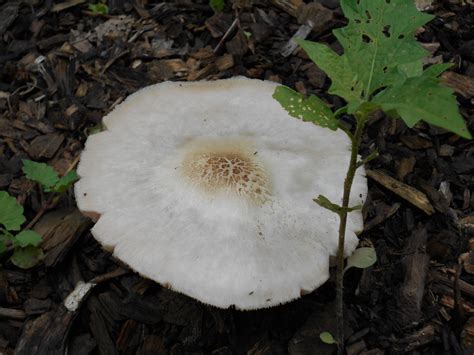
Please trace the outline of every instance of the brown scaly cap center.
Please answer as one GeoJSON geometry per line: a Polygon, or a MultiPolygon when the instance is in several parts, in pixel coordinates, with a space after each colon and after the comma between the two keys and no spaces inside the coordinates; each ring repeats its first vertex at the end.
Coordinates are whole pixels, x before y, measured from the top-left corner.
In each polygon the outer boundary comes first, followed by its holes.
{"type": "Polygon", "coordinates": [[[185,155],[182,166],[184,175],[191,180],[193,184],[209,193],[226,190],[238,196],[247,198],[259,205],[264,204],[270,198],[271,194],[270,181],[264,169],[256,160],[253,154],[246,149],[240,149],[239,145],[232,141],[230,145],[225,145],[224,142],[213,142],[213,144],[205,145],[195,145],[190,148],[185,155]]]}

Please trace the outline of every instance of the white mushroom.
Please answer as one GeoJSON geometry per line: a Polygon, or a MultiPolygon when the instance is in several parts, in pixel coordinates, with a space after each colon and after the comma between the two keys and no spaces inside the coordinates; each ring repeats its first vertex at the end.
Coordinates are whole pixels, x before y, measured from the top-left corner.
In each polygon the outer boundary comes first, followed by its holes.
{"type": "MultiPolygon", "coordinates": [[[[321,193],[336,203],[341,201],[343,184],[350,156],[350,142],[342,131],[333,131],[291,118],[272,97],[277,83],[241,78],[217,81],[186,83],[168,82],[150,86],[132,95],[103,119],[107,130],[89,137],[78,170],[81,180],[74,186],[78,205],[83,212],[100,217],[92,230],[94,237],[118,258],[142,275],[208,304],[224,308],[234,305],[237,309],[256,309],[285,303],[315,289],[327,280],[329,272],[329,255],[336,255],[338,235],[338,216],[314,204],[312,199],[321,193]]],[[[360,211],[349,214],[345,248],[348,256],[359,243],[355,233],[363,227],[360,211]]],[[[360,169],[353,185],[352,205],[364,202],[367,191],[366,180],[360,169]]]]}

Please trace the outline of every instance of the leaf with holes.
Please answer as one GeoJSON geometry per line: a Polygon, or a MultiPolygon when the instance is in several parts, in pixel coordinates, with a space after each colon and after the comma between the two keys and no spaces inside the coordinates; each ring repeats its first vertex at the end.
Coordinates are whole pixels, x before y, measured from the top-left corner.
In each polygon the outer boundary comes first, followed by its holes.
{"type": "Polygon", "coordinates": [[[358,80],[357,76],[353,68],[348,61],[345,55],[340,56],[327,46],[322,44],[305,40],[297,39],[296,42],[305,50],[308,55],[321,69],[325,71],[331,79],[332,83],[328,91],[331,94],[338,95],[345,99],[348,103],[347,111],[352,114],[357,107],[363,103],[362,95],[363,87],[362,83],[358,80]]]}
{"type": "Polygon", "coordinates": [[[399,66],[414,64],[418,71],[422,66],[421,59],[427,56],[428,52],[415,40],[414,33],[419,27],[431,20],[433,16],[418,11],[414,5],[413,0],[342,0],[341,5],[345,15],[350,20],[345,28],[336,29],[334,33],[344,49],[344,54],[354,70],[359,81],[363,86],[363,97],[368,98],[378,89],[389,85],[397,79],[399,66]]]}
{"type": "Polygon", "coordinates": [[[310,97],[306,98],[301,94],[285,86],[280,86],[276,88],[273,96],[289,114],[293,117],[316,124],[320,126],[329,128],[332,130],[336,130],[338,126],[338,122],[334,115],[325,102],[315,96],[311,95],[310,97]]]}
{"type": "Polygon", "coordinates": [[[332,81],[332,85],[329,92],[344,97],[349,104],[349,113],[353,113],[359,105],[361,100],[368,101],[373,93],[382,87],[389,85],[397,79],[399,66],[415,62],[415,66],[421,66],[421,59],[427,56],[427,52],[415,41],[414,34],[416,29],[432,19],[432,16],[419,12],[413,4],[413,0],[342,0],[341,5],[345,15],[349,19],[348,26],[334,30],[335,35],[344,49],[344,54],[340,56],[326,46],[306,41],[299,42],[314,62],[328,74],[332,81]]]}
{"type": "Polygon", "coordinates": [[[423,70],[423,59],[429,54],[416,40],[414,34],[419,27],[434,18],[417,10],[412,0],[341,0],[341,7],[348,20],[348,26],[334,30],[334,34],[343,47],[344,52],[341,56],[325,45],[303,40],[297,41],[318,66],[328,74],[332,81],[329,92],[341,96],[348,102],[347,109],[348,114],[354,114],[369,102],[377,105],[388,113],[398,115],[411,127],[420,120],[445,128],[465,138],[472,138],[464,121],[458,112],[456,101],[450,90],[440,85],[437,78],[451,64],[437,64],[423,70]]]}

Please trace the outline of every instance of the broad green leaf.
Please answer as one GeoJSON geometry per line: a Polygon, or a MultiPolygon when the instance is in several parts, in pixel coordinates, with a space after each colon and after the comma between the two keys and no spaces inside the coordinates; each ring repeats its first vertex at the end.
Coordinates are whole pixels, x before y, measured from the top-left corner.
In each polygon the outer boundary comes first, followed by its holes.
{"type": "Polygon", "coordinates": [[[348,213],[362,208],[362,206],[347,207],[343,207],[339,205],[333,203],[323,195],[319,195],[317,198],[313,199],[314,202],[318,204],[318,205],[331,211],[339,215],[343,213],[348,213]]]}
{"type": "Polygon", "coordinates": [[[0,254],[6,251],[6,246],[4,241],[2,240],[0,240],[0,254]]]}
{"type": "Polygon", "coordinates": [[[40,183],[43,187],[46,192],[52,191],[51,189],[59,180],[57,172],[50,166],[44,163],[40,163],[29,160],[22,160],[23,164],[23,168],[22,169],[28,179],[40,183]]]}
{"type": "Polygon", "coordinates": [[[449,130],[465,138],[470,138],[472,137],[468,130],[465,122],[458,109],[457,102],[450,88],[440,85],[437,79],[432,77],[444,67],[437,67],[426,73],[426,70],[422,76],[408,78],[401,84],[388,88],[381,92],[374,98],[374,102],[380,104],[385,112],[394,111],[402,118],[409,127],[413,127],[416,123],[422,120],[426,122],[449,130]]]}
{"type": "Polygon", "coordinates": [[[54,187],[53,190],[56,192],[61,193],[67,190],[73,183],[79,179],[78,175],[77,174],[75,170],[69,172],[61,178],[60,179],[54,187]]]}
{"type": "Polygon", "coordinates": [[[335,344],[336,342],[331,333],[327,332],[323,332],[321,333],[320,334],[320,339],[323,343],[330,344],[335,344]]]}
{"type": "Polygon", "coordinates": [[[20,229],[22,224],[25,222],[25,218],[23,215],[23,207],[17,203],[16,199],[4,191],[0,191],[0,225],[4,226],[6,230],[12,231],[16,231],[20,229]]]}
{"type": "Polygon", "coordinates": [[[345,99],[348,103],[347,111],[352,114],[358,106],[363,102],[362,98],[363,86],[358,78],[356,73],[345,55],[339,56],[331,49],[326,45],[305,40],[297,39],[296,42],[305,50],[308,55],[317,65],[321,69],[329,76],[332,81],[331,86],[328,91],[331,94],[338,95],[345,99]]]}
{"type": "Polygon", "coordinates": [[[40,245],[42,241],[42,236],[36,232],[32,230],[27,230],[21,232],[15,236],[13,243],[15,247],[20,247],[25,248],[23,247],[31,246],[35,247],[40,245]]]}
{"type": "Polygon", "coordinates": [[[344,273],[348,269],[352,267],[361,268],[367,268],[374,264],[377,260],[377,257],[375,249],[370,247],[363,247],[355,250],[353,254],[347,258],[347,264],[344,270],[344,273]]]}
{"type": "Polygon", "coordinates": [[[436,78],[451,65],[449,64],[435,64],[423,71],[423,59],[429,54],[416,40],[414,34],[418,28],[431,20],[433,16],[418,11],[412,0],[341,0],[341,7],[348,20],[348,26],[332,31],[343,47],[343,54],[339,55],[326,45],[298,39],[298,42],[317,65],[328,74],[332,82],[329,93],[339,95],[347,101],[347,113],[355,114],[363,108],[374,110],[380,107],[389,114],[399,115],[411,127],[421,120],[449,130],[465,138],[472,138],[458,110],[456,101],[450,90],[441,86],[436,78]],[[366,106],[371,102],[375,106],[366,106]]]}
{"type": "Polygon", "coordinates": [[[11,258],[12,263],[18,267],[23,269],[27,269],[32,267],[39,263],[44,257],[44,254],[41,248],[29,246],[25,248],[15,248],[13,254],[11,258]]]}
{"type": "Polygon", "coordinates": [[[332,82],[329,93],[341,96],[348,102],[348,112],[353,113],[362,102],[370,100],[372,94],[377,90],[399,80],[399,66],[405,66],[400,69],[411,74],[421,70],[421,61],[428,53],[415,40],[414,36],[415,30],[433,18],[432,16],[419,12],[414,5],[412,0],[342,0],[341,5],[345,15],[349,21],[347,26],[333,31],[343,48],[344,54],[338,55],[328,47],[322,44],[301,40],[297,41],[317,65],[328,74],[332,82]]]}
{"type": "Polygon", "coordinates": [[[423,61],[420,59],[413,62],[407,63],[402,64],[398,66],[398,71],[402,74],[401,76],[401,80],[404,80],[409,77],[413,77],[422,75],[423,71],[423,61]]]}
{"type": "Polygon", "coordinates": [[[348,26],[334,30],[335,35],[344,49],[344,54],[354,71],[358,81],[363,85],[363,95],[367,100],[377,89],[391,84],[395,78],[392,71],[400,65],[414,64],[419,66],[420,60],[427,56],[428,52],[415,40],[414,33],[421,26],[431,20],[433,16],[421,12],[417,10],[412,0],[341,0],[341,6],[345,15],[349,21],[348,26]]]}
{"type": "Polygon", "coordinates": [[[275,89],[273,96],[289,114],[293,117],[300,119],[304,121],[311,122],[322,127],[326,127],[332,130],[336,130],[338,126],[338,122],[325,102],[313,95],[307,98],[306,98],[301,94],[285,86],[280,86],[275,89]]]}

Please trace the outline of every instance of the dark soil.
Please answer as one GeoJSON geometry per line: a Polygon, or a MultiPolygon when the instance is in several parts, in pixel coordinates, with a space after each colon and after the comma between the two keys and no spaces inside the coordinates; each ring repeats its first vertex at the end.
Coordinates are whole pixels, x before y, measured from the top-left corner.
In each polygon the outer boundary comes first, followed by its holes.
{"type": "MultiPolygon", "coordinates": [[[[168,2],[109,0],[110,14],[100,16],[89,11],[85,0],[58,2],[35,0],[27,2],[9,2],[0,6],[0,189],[8,191],[24,205],[27,218],[44,237],[45,261],[31,270],[19,270],[8,261],[9,254],[0,257],[0,354],[70,354],[331,354],[335,347],[320,343],[319,332],[334,329],[334,280],[296,301],[274,308],[248,312],[216,309],[169,290],[124,268],[97,244],[89,232],[92,222],[77,212],[72,191],[43,215],[46,198],[21,172],[21,158],[50,163],[60,174],[75,167],[88,134],[100,128],[101,118],[128,95],[145,86],[166,80],[195,80],[225,78],[239,75],[282,82],[304,93],[316,93],[337,109],[344,103],[339,98],[326,95],[329,80],[300,50],[286,57],[281,54],[288,41],[308,17],[316,24],[307,38],[324,42],[339,50],[330,30],[345,23],[337,0],[322,0],[308,7],[297,0],[227,1],[225,11],[216,15],[205,1],[176,0],[168,2]],[[94,288],[77,313],[67,312],[61,304],[77,283],[106,274],[101,283],[94,288]]],[[[474,277],[466,271],[471,266],[469,256],[464,265],[458,261],[461,254],[469,251],[469,238],[474,236],[474,143],[422,123],[410,130],[402,122],[379,115],[373,117],[364,137],[363,157],[376,147],[381,155],[369,164],[369,197],[364,208],[365,230],[360,236],[363,245],[374,245],[379,256],[376,265],[363,271],[354,268],[346,275],[347,354],[474,354],[474,277]],[[418,202],[422,193],[429,199],[418,202]]],[[[455,64],[443,79],[455,89],[462,113],[474,132],[474,13],[466,0],[439,0],[428,10],[438,16],[417,37],[433,54],[430,63],[451,61],[455,64]]]]}

